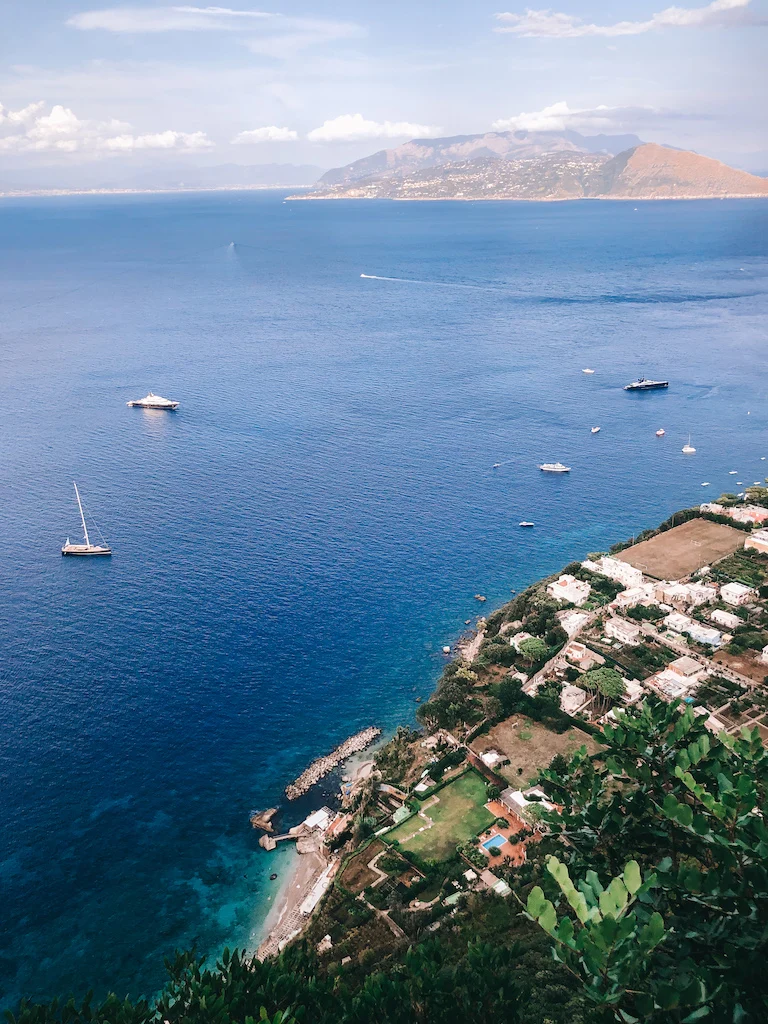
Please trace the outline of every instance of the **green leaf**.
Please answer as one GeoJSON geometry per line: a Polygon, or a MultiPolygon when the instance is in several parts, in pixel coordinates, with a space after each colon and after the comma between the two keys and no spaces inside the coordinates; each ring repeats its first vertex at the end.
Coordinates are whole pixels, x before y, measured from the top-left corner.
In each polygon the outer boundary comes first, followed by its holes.
{"type": "Polygon", "coordinates": [[[637,862],[633,860],[627,863],[624,868],[623,877],[624,884],[628,892],[633,895],[638,891],[642,883],[642,880],[639,866],[637,862]]]}
{"type": "Polygon", "coordinates": [[[548,934],[553,934],[557,926],[557,916],[553,905],[547,900],[547,905],[541,914],[537,918],[539,924],[548,934]]]}
{"type": "Polygon", "coordinates": [[[528,896],[526,907],[529,914],[533,917],[537,919],[544,910],[547,903],[546,898],[541,887],[535,886],[531,891],[528,896]]]}

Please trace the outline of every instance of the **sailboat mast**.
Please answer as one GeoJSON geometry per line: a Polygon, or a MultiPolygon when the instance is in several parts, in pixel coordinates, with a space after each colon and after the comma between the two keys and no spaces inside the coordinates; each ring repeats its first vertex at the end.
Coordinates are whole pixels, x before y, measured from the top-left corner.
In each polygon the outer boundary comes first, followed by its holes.
{"type": "Polygon", "coordinates": [[[73,481],[82,523],[86,545],[90,547],[90,542],[83,510],[79,493],[76,483],[73,481]]]}

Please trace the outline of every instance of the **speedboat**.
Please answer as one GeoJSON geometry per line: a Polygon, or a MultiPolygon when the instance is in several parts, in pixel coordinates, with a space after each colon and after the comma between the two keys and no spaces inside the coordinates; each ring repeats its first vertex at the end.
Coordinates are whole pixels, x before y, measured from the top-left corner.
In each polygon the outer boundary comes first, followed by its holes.
{"type": "Polygon", "coordinates": [[[565,473],[570,472],[570,467],[566,466],[560,462],[554,463],[547,463],[539,465],[539,469],[544,472],[561,473],[565,473]]]}
{"type": "Polygon", "coordinates": [[[729,471],[729,474],[727,475],[736,475],[738,471],[729,471]]]}
{"type": "Polygon", "coordinates": [[[655,432],[657,437],[661,437],[665,435],[665,429],[661,428],[655,432]]]}
{"type": "Polygon", "coordinates": [[[598,426],[593,426],[595,427],[591,428],[591,433],[594,434],[599,433],[601,428],[598,426]]]}
{"type": "Polygon", "coordinates": [[[534,527],[535,524],[533,522],[525,521],[521,521],[519,524],[520,527],[528,527],[526,528],[534,527]]]}
{"type": "Polygon", "coordinates": [[[130,407],[137,407],[150,409],[173,410],[178,408],[179,402],[175,401],[156,395],[150,391],[146,397],[142,399],[129,401],[126,404],[130,407]]]}
{"type": "Polygon", "coordinates": [[[669,381],[657,381],[644,378],[638,378],[636,381],[624,386],[624,390],[630,391],[635,390],[647,390],[668,388],[669,384],[669,381]]]}
{"type": "Polygon", "coordinates": [[[584,368],[582,372],[586,374],[594,374],[594,370],[590,368],[584,368]]]}

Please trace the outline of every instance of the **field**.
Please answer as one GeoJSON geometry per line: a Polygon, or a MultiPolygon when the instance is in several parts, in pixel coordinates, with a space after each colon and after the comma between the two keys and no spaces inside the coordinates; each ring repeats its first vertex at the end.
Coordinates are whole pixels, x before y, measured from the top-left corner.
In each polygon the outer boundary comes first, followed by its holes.
{"type": "Polygon", "coordinates": [[[600,748],[593,738],[579,729],[572,729],[562,734],[551,731],[536,722],[532,722],[520,715],[515,715],[492,728],[489,733],[477,738],[472,744],[472,748],[479,754],[491,749],[499,750],[509,758],[510,765],[495,768],[497,772],[502,775],[515,787],[526,788],[541,769],[548,766],[555,755],[559,753],[567,758],[581,746],[585,744],[590,755],[600,748]]]}
{"type": "Polygon", "coordinates": [[[361,853],[351,859],[347,864],[338,880],[344,887],[356,894],[374,882],[380,877],[368,867],[369,862],[385,848],[379,840],[375,840],[361,853]]]}
{"type": "Polygon", "coordinates": [[[704,519],[696,518],[619,553],[616,557],[639,569],[655,579],[676,580],[688,575],[706,565],[710,565],[744,546],[745,532],[704,519]]]}
{"type": "Polygon", "coordinates": [[[443,861],[454,853],[457,845],[470,839],[493,821],[493,815],[485,809],[486,795],[486,783],[480,775],[471,770],[445,786],[423,804],[421,814],[411,818],[386,834],[386,841],[398,840],[404,851],[415,853],[429,861],[443,861]]]}

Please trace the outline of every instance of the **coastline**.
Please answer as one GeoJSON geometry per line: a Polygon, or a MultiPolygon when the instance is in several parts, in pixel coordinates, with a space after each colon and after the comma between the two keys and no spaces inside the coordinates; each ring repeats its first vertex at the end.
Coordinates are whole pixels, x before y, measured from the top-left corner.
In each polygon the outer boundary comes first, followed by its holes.
{"type": "Polygon", "coordinates": [[[728,194],[718,195],[704,194],[673,196],[645,196],[641,197],[623,196],[514,197],[508,196],[398,196],[298,195],[287,196],[286,201],[384,200],[396,202],[489,202],[534,203],[589,202],[619,201],[624,202],[695,201],[705,200],[768,199],[768,192],[752,194],[728,194]]]}
{"type": "Polygon", "coordinates": [[[231,185],[215,186],[152,188],[76,189],[52,189],[5,191],[0,191],[0,199],[15,198],[38,198],[72,196],[129,195],[208,193],[251,191],[270,191],[288,189],[309,189],[312,185],[267,184],[265,185],[231,185]]]}

